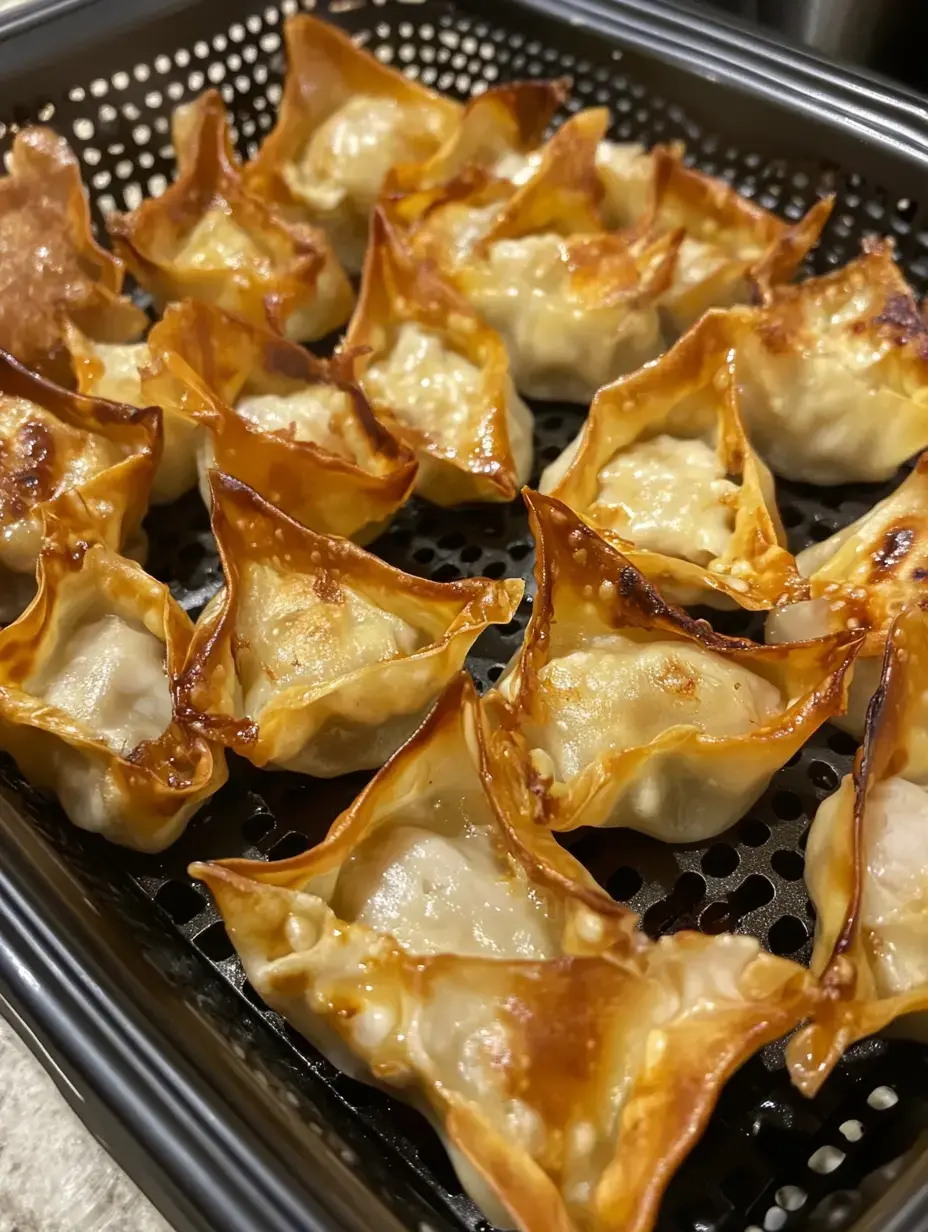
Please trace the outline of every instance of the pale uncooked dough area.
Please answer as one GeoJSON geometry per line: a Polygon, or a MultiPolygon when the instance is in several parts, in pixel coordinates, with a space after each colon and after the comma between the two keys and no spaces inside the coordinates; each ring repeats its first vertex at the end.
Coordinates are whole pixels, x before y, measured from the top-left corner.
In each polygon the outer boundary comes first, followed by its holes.
{"type": "Polygon", "coordinates": [[[0,1017],[0,1232],[171,1232],[170,1227],[85,1128],[10,1025],[0,1017]]]}

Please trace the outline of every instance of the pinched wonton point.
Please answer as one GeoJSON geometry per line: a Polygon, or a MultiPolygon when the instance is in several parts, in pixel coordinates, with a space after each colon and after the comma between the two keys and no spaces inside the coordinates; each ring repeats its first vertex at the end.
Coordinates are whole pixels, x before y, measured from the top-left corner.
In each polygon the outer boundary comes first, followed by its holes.
{"type": "Polygon", "coordinates": [[[427,160],[452,132],[461,117],[461,105],[429,90],[388,67],[357,46],[346,33],[310,15],[290,16],[283,26],[289,63],[277,123],[244,173],[248,190],[292,216],[323,227],[342,263],[354,273],[362,269],[369,217],[388,171],[396,164],[427,160]]]}
{"type": "Polygon", "coordinates": [[[638,224],[648,233],[683,231],[673,282],[663,301],[675,337],[683,333],[713,306],[723,307],[748,301],[757,289],[763,293],[776,284],[789,281],[809,251],[816,245],[833,206],[833,198],[820,199],[799,221],[792,225],[747,199],[724,180],[705,175],[684,165],[682,147],[657,147],[650,154],[654,166],[653,200],[638,224]]]}
{"type": "Polygon", "coordinates": [[[459,670],[473,642],[488,625],[509,623],[524,591],[521,580],[464,579],[442,584],[406,575],[347,540],[318,535],[293,521],[241,483],[215,471],[211,473],[214,529],[227,582],[202,615],[178,691],[185,712],[205,735],[215,737],[259,766],[269,765],[324,777],[380,766],[413,731],[449,678],[459,670]]]}
{"type": "MultiPolygon", "coordinates": [[[[82,333],[71,321],[65,323],[64,335],[79,392],[141,408],[150,405],[143,390],[143,373],[151,361],[151,350],[147,341],[120,344],[96,342],[82,333]]],[[[154,504],[170,503],[197,484],[197,424],[162,406],[163,448],[152,486],[151,499],[154,504]]]]}
{"type": "Polygon", "coordinates": [[[598,392],[579,437],[543,473],[540,489],[564,502],[615,546],[673,602],[737,604],[750,609],[766,609],[778,602],[802,597],[803,587],[792,556],[782,545],[784,537],[776,507],[772,477],[750,447],[740,417],[734,371],[723,314],[711,313],[660,360],[598,392]]]}
{"type": "Polygon", "coordinates": [[[794,1082],[807,1094],[814,1094],[843,1053],[854,1042],[907,1015],[899,1030],[924,1038],[928,1017],[928,849],[925,842],[928,812],[928,609],[913,605],[896,618],[889,630],[881,680],[868,714],[864,743],[853,769],[833,795],[821,804],[811,827],[806,854],[806,880],[816,911],[816,934],[811,969],[824,988],[811,1024],[791,1040],[787,1056],[794,1082]]]}
{"type": "Polygon", "coordinates": [[[270,206],[246,192],[231,140],[224,106],[220,94],[212,89],[175,115],[174,136],[178,157],[178,177],[160,197],[147,199],[131,214],[110,214],[107,224],[117,251],[137,280],[153,294],[159,306],[187,297],[206,301],[272,327],[298,342],[321,338],[342,324],[349,317],[354,300],[350,283],[319,229],[287,221],[270,206]]]}
{"type": "Polygon", "coordinates": [[[161,414],[156,408],[138,409],[65,390],[24,369],[14,360],[0,351],[0,623],[17,617],[35,593],[35,569],[43,534],[43,515],[51,501],[67,492],[73,493],[84,509],[83,516],[98,537],[116,551],[126,547],[135,553],[145,544],[139,528],[146,511],[152,480],[161,452],[161,414]]]}
{"type": "Polygon", "coordinates": [[[903,608],[928,600],[928,454],[923,455],[899,488],[852,524],[799,553],[796,564],[806,581],[806,599],[771,611],[766,622],[766,641],[777,643],[805,640],[846,629],[864,631],[866,636],[853,673],[847,711],[832,721],[861,739],[868,705],[879,681],[888,627],[903,608]]]}
{"type": "Polygon", "coordinates": [[[199,425],[198,456],[201,493],[209,506],[208,471],[214,466],[246,483],[291,516],[318,531],[370,541],[411,494],[417,465],[411,450],[393,437],[374,415],[355,379],[356,358],[347,352],[326,363],[275,333],[206,304],[188,301],[169,307],[150,335],[151,362],[144,380],[145,396],[191,424],[199,425]]]}
{"type": "Polygon", "coordinates": [[[92,538],[81,501],[69,492],[46,511],[47,537],[38,561],[38,595],[21,618],[0,633],[0,747],[11,754],[28,780],[55,793],[71,822],[117,843],[148,852],[161,851],[177,838],[192,815],[227,779],[224,754],[174,721],[170,680],[182,667],[194,626],[163,584],[92,538]]]}
{"type": "Polygon", "coordinates": [[[402,203],[389,205],[391,219],[405,226],[414,257],[433,260],[491,326],[500,331],[509,353],[513,379],[519,391],[530,397],[588,402],[600,386],[654,358],[664,349],[658,302],[671,284],[680,236],[606,232],[597,206],[601,193],[595,163],[596,149],[608,122],[607,111],[583,111],[566,122],[543,148],[537,171],[520,187],[492,178],[472,189],[462,187],[417,208],[418,217],[406,219],[402,203]]]}
{"type": "Polygon", "coordinates": [[[495,1226],[539,1232],[648,1232],[671,1174],[698,1139],[727,1077],[763,1044],[784,1034],[806,1015],[815,991],[802,968],[761,951],[755,938],[679,933],[653,943],[633,929],[636,917],[613,902],[547,831],[532,824],[518,785],[490,763],[473,686],[461,676],[450,685],[428,719],[311,851],[284,862],[223,861],[190,868],[211,889],[254,989],[335,1063],[352,1075],[397,1088],[429,1115],[446,1144],[463,1185],[495,1226]]]}
{"type": "Polygon", "coordinates": [[[0,180],[0,347],[29,367],[66,385],[71,372],[62,336],[63,318],[69,316],[100,341],[120,343],[137,337],[146,327],[145,313],[121,294],[124,272],[122,263],[93,240],[89,206],[77,159],[63,138],[46,128],[37,127],[21,130],[13,140],[10,174],[0,180]]]}
{"type": "Polygon", "coordinates": [[[459,122],[443,145],[426,161],[392,167],[386,180],[384,192],[390,206],[397,211],[399,218],[415,218],[424,207],[450,193],[457,195],[469,185],[473,187],[494,178],[518,185],[530,179],[540,165],[545,131],[569,93],[570,78],[553,80],[532,80],[511,82],[490,88],[466,101],[459,122]]]}
{"type": "Polygon", "coordinates": [[[701,841],[732,825],[763,791],[771,777],[845,701],[850,668],[863,636],[847,633],[787,647],[759,646],[746,639],[725,637],[669,605],[629,562],[558,500],[526,492],[536,544],[537,596],[523,646],[511,672],[485,702],[497,725],[496,738],[524,762],[538,805],[538,820],[564,831],[581,826],[627,826],[672,842],[701,841]]]}
{"type": "Polygon", "coordinates": [[[356,349],[359,380],[375,411],[393,435],[404,441],[420,461],[415,490],[431,501],[446,506],[477,500],[508,501],[514,499],[531,470],[533,417],[512,386],[506,350],[499,335],[487,326],[455,289],[433,269],[413,260],[379,212],[374,214],[364,278],[357,309],[344,342],[348,350],[356,349]]]}
{"type": "Polygon", "coordinates": [[[892,477],[901,463],[928,446],[928,331],[909,288],[894,261],[891,242],[866,240],[862,256],[836,271],[772,293],[766,307],[758,313],[739,314],[743,327],[737,340],[737,367],[744,417],[754,445],[777,475],[817,484],[884,481],[892,477]]]}

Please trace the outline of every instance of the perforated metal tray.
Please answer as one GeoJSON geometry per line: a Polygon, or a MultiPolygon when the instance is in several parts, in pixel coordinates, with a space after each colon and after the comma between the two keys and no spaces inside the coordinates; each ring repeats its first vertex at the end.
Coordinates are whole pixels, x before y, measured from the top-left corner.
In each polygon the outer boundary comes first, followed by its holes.
{"type": "MultiPolygon", "coordinates": [[[[231,779],[173,848],[160,857],[134,856],[72,829],[55,807],[21,782],[9,762],[0,762],[0,993],[86,1118],[179,1227],[244,1232],[333,1228],[486,1231],[425,1122],[401,1104],[338,1073],[260,1002],[247,984],[218,915],[184,869],[192,858],[292,856],[316,840],[364,782],[362,775],[327,783],[283,773],[263,774],[233,759],[231,779]]],[[[668,4],[554,0],[399,3],[332,0],[326,14],[359,35],[373,52],[430,85],[459,95],[506,78],[572,74],[576,84],[571,107],[608,104],[618,139],[685,140],[694,162],[765,205],[796,219],[820,193],[837,192],[836,212],[812,264],[820,272],[850,259],[871,229],[895,236],[907,275],[920,291],[928,278],[928,231],[921,231],[915,194],[928,161],[925,101],[668,4]]],[[[246,3],[63,2],[0,24],[0,149],[22,123],[45,120],[67,136],[81,158],[96,212],[133,206],[171,177],[171,109],[210,84],[218,85],[235,119],[241,153],[250,154],[272,123],[282,78],[281,23],[297,0],[257,9],[246,3]]],[[[752,1061],[729,1083],[707,1133],[669,1188],[660,1227],[678,1232],[847,1227],[883,1192],[928,1121],[928,1053],[903,1042],[868,1042],[855,1048],[813,1103],[789,1088],[778,1046],[752,1061]]],[[[625,832],[580,832],[569,845],[614,896],[636,908],[652,936],[684,927],[752,932],[774,953],[807,961],[813,921],[803,882],[803,849],[810,818],[852,763],[853,742],[828,726],[779,773],[748,817],[713,842],[674,848],[625,832]]],[[[481,688],[496,679],[520,641],[530,609],[532,546],[521,503],[443,511],[414,500],[373,549],[408,571],[444,580],[466,575],[525,576],[530,590],[511,624],[484,634],[468,662],[481,688]]],[[[198,496],[150,514],[151,568],[195,616],[220,582],[216,553],[198,496]]],[[[867,509],[894,485],[823,490],[782,483],[778,499],[794,550],[825,537],[867,509]]],[[[872,1228],[928,1226],[919,1161],[870,1211],[872,1228]]],[[[577,432],[583,410],[547,404],[536,408],[536,466],[539,471],[577,432]]],[[[759,617],[704,613],[722,631],[762,635],[759,617]]]]}

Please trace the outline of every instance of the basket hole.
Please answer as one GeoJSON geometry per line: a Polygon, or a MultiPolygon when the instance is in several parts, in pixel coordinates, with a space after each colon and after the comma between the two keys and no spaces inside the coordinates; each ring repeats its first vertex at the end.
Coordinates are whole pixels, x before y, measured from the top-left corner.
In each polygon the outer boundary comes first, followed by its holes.
{"type": "Polygon", "coordinates": [[[275,819],[270,815],[263,813],[258,813],[244,821],[242,828],[242,836],[248,843],[256,844],[265,838],[275,827],[275,819]]]}
{"type": "Polygon", "coordinates": [[[514,561],[520,561],[526,558],[532,550],[532,545],[528,543],[518,543],[511,546],[509,550],[509,554],[514,561]]]}
{"type": "Polygon", "coordinates": [[[638,870],[630,866],[622,866],[615,871],[606,883],[607,890],[612,897],[619,901],[628,901],[642,888],[643,880],[638,870]]]}
{"type": "Polygon", "coordinates": [[[796,506],[788,504],[781,506],[780,513],[784,526],[788,529],[793,529],[801,525],[804,521],[804,516],[801,510],[796,506]]]}
{"type": "Polygon", "coordinates": [[[781,820],[789,821],[798,819],[802,814],[802,803],[800,797],[794,792],[782,790],[774,793],[771,803],[776,816],[781,820]]]}
{"type": "Polygon", "coordinates": [[[212,962],[221,962],[231,957],[234,953],[234,947],[221,920],[217,921],[194,938],[196,947],[212,962]]]}
{"type": "Polygon", "coordinates": [[[770,839],[770,831],[766,824],[754,818],[747,818],[741,824],[738,831],[741,841],[750,847],[756,848],[764,845],[770,839]]]}
{"type": "Polygon", "coordinates": [[[505,667],[501,664],[495,664],[489,668],[487,675],[489,680],[494,683],[499,680],[505,667]]]}
{"type": "Polygon", "coordinates": [[[493,580],[499,580],[506,574],[506,562],[495,561],[497,562],[491,562],[484,568],[484,575],[493,580]]]}
{"type": "Polygon", "coordinates": [[[814,521],[809,528],[809,534],[812,539],[817,542],[822,542],[830,537],[834,532],[833,528],[821,521],[814,521]]]}
{"type": "Polygon", "coordinates": [[[815,787],[824,791],[831,792],[837,788],[839,781],[839,776],[832,766],[822,761],[813,761],[808,768],[808,773],[810,780],[815,787]]]}
{"type": "Polygon", "coordinates": [[[696,922],[695,909],[705,897],[706,887],[703,877],[693,872],[686,872],[679,877],[670,895],[666,898],[650,907],[643,917],[642,925],[645,931],[653,937],[679,928],[694,927],[696,922]]]}
{"type": "Polygon", "coordinates": [[[857,743],[855,739],[845,732],[836,730],[828,734],[828,746],[836,753],[846,756],[853,756],[857,750],[857,743]]]}
{"type": "Polygon", "coordinates": [[[807,928],[803,922],[794,916],[784,916],[772,925],[768,934],[768,947],[773,954],[784,957],[794,954],[805,944],[808,938],[807,928]]]}
{"type": "Polygon", "coordinates": [[[413,554],[413,560],[421,564],[428,564],[433,560],[435,554],[433,549],[429,547],[424,547],[416,550],[413,554]]]}
{"type": "Polygon", "coordinates": [[[726,877],[735,871],[740,861],[738,853],[731,845],[723,843],[716,843],[703,854],[701,865],[703,872],[710,876],[717,877],[726,877]]]}
{"type": "Polygon", "coordinates": [[[448,551],[455,551],[463,547],[466,541],[465,536],[457,531],[443,536],[438,540],[438,547],[443,550],[448,551]]]}
{"type": "Polygon", "coordinates": [[[298,856],[307,850],[310,845],[308,838],[302,833],[295,831],[290,831],[275,843],[269,850],[269,857],[273,860],[283,860],[298,856]]]}
{"type": "Polygon", "coordinates": [[[745,916],[766,905],[774,898],[774,887],[767,877],[757,874],[751,874],[737,887],[729,893],[724,901],[717,901],[709,904],[700,916],[699,927],[707,933],[716,934],[732,930],[745,916]]]}
{"type": "Polygon", "coordinates": [[[804,859],[798,852],[786,849],[782,849],[775,852],[771,859],[771,864],[775,872],[785,880],[790,881],[797,881],[802,878],[804,869],[804,859]]]}
{"type": "Polygon", "coordinates": [[[431,576],[434,581],[439,582],[448,582],[456,580],[461,577],[461,571],[455,566],[449,563],[446,563],[433,570],[431,576]]]}
{"type": "Polygon", "coordinates": [[[270,1009],[247,979],[242,986],[241,991],[245,998],[257,1009],[266,1013],[270,1009]]]}
{"type": "Polygon", "coordinates": [[[471,564],[476,562],[482,554],[482,548],[476,544],[470,544],[460,550],[460,560],[465,563],[471,564]]]}
{"type": "Polygon", "coordinates": [[[179,926],[185,925],[195,918],[205,907],[205,900],[192,885],[178,881],[169,881],[158,890],[155,896],[155,903],[165,911],[174,923],[179,926]]]}

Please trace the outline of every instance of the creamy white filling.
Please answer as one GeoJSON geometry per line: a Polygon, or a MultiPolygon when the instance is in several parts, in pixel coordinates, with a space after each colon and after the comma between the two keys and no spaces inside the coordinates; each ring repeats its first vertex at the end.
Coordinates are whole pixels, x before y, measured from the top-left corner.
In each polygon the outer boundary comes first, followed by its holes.
{"type": "Polygon", "coordinates": [[[190,271],[254,269],[265,275],[271,271],[271,262],[256,243],[233,219],[227,210],[218,207],[209,210],[200,218],[186,238],[174,261],[176,268],[190,271]]]}
{"type": "Polygon", "coordinates": [[[363,595],[336,581],[316,583],[303,575],[279,573],[270,566],[250,564],[244,574],[237,629],[241,645],[238,657],[245,713],[258,719],[263,707],[285,688],[298,685],[308,689],[319,688],[363,667],[412,654],[422,645],[423,635],[399,616],[377,606],[363,595]]]}
{"type": "Polygon", "coordinates": [[[599,491],[590,512],[594,523],[614,531],[638,547],[704,565],[725,553],[732,534],[737,485],[725,478],[725,470],[715,449],[699,438],[681,439],[662,434],[622,450],[599,473],[599,491]]]}
{"type": "Polygon", "coordinates": [[[420,161],[432,153],[441,138],[443,117],[436,109],[402,104],[393,99],[362,94],[352,98],[329,117],[313,135],[298,162],[285,168],[284,175],[292,192],[320,211],[335,210],[346,198],[365,213],[375,204],[387,172],[398,163],[420,161]]]}
{"type": "Polygon", "coordinates": [[[103,372],[95,382],[91,392],[96,396],[135,406],[143,405],[140,374],[140,368],[149,363],[151,358],[149,346],[145,343],[119,344],[91,343],[92,353],[102,362],[103,372]]]}
{"type": "MultiPolygon", "coordinates": [[[[451,954],[539,960],[554,956],[556,952],[543,901],[522,875],[508,869],[495,854],[488,829],[467,822],[459,832],[438,833],[413,824],[390,827],[377,832],[354,852],[340,873],[332,906],[341,919],[362,923],[379,932],[391,935],[411,954],[451,954]]],[[[444,807],[440,799],[431,806],[438,811],[444,807]]]]}
{"type": "Polygon", "coordinates": [[[115,753],[125,756],[142,742],[157,739],[169,726],[172,716],[170,689],[165,667],[165,647],[161,640],[145,629],[109,613],[79,627],[59,644],[52,658],[29,690],[71,717],[104,742],[115,753]]]}
{"type": "Polygon", "coordinates": [[[709,737],[741,737],[771,722],[782,710],[785,701],[777,687],[739,664],[691,643],[664,641],[637,642],[616,633],[591,639],[587,645],[545,664],[539,675],[542,701],[548,720],[536,738],[554,763],[559,780],[567,781],[604,755],[648,744],[668,729],[682,725],[694,727],[709,737]]]}
{"type": "Polygon", "coordinates": [[[349,410],[350,398],[343,390],[327,385],[308,385],[289,394],[252,394],[239,399],[235,406],[236,414],[264,432],[283,434],[293,440],[315,443],[332,453],[348,457],[350,452],[340,428],[349,410]]]}
{"type": "Polygon", "coordinates": [[[860,919],[862,937],[873,955],[880,995],[900,994],[928,982],[928,868],[925,856],[925,835],[928,830],[928,794],[921,787],[895,776],[877,784],[869,794],[863,835],[866,870],[862,888],[860,919]]]}

